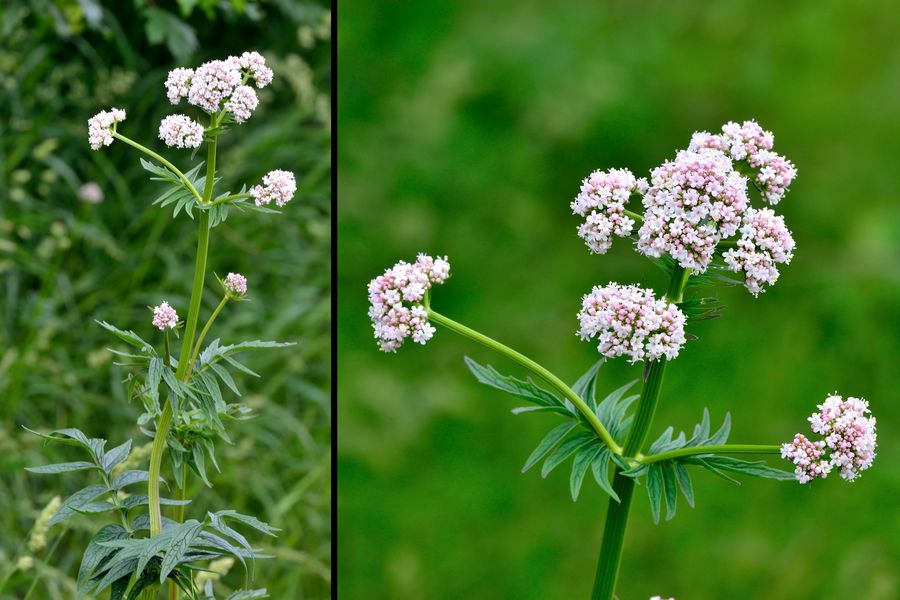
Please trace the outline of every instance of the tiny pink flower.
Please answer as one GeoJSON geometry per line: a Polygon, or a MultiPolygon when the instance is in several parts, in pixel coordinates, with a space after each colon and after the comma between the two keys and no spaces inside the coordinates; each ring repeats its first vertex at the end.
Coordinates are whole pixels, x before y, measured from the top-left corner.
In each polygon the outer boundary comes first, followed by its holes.
{"type": "Polygon", "coordinates": [[[168,303],[164,301],[153,309],[153,315],[152,324],[162,331],[169,329],[174,329],[178,323],[178,316],[176,312],[168,303]]]}
{"type": "Polygon", "coordinates": [[[204,137],[205,129],[201,124],[184,115],[171,115],[164,118],[161,122],[159,129],[159,137],[168,147],[187,148],[197,148],[202,144],[204,137]]]}
{"type": "Polygon", "coordinates": [[[182,98],[187,98],[189,94],[191,79],[194,73],[194,69],[184,68],[176,68],[169,72],[168,76],[165,82],[168,98],[172,104],[178,104],[182,98]]]}
{"type": "Polygon", "coordinates": [[[225,110],[232,114],[234,118],[238,123],[242,123],[249,119],[252,113],[258,105],[258,98],[254,89],[245,85],[237,87],[224,105],[225,110]]]}
{"type": "Polygon", "coordinates": [[[124,110],[113,108],[108,111],[101,111],[91,118],[88,122],[90,147],[94,150],[98,150],[103,146],[108,146],[112,144],[113,139],[112,133],[115,129],[116,124],[126,119],[126,114],[124,110]]]}
{"type": "Polygon", "coordinates": [[[297,190],[297,186],[293,173],[282,170],[273,170],[263,177],[263,181],[262,185],[257,185],[250,189],[250,193],[254,198],[256,205],[260,206],[267,205],[274,200],[279,207],[283,206],[292,199],[297,190]]]}
{"type": "Polygon", "coordinates": [[[583,341],[596,338],[599,342],[598,349],[601,354],[610,358],[628,355],[630,362],[658,360],[664,357],[670,360],[675,358],[686,341],[684,332],[685,316],[676,305],[656,298],[652,290],[633,285],[623,286],[613,283],[606,286],[596,286],[583,298],[582,309],[578,314],[580,325],[578,332],[583,341]]]}
{"type": "Polygon", "coordinates": [[[247,280],[243,275],[235,273],[228,273],[224,281],[224,287],[228,293],[236,295],[244,295],[247,291],[247,280]]]}
{"type": "Polygon", "coordinates": [[[425,254],[419,254],[416,262],[411,264],[401,261],[370,282],[368,288],[368,293],[370,304],[369,315],[371,319],[375,336],[382,351],[394,352],[401,347],[406,338],[411,338],[415,343],[424,344],[433,336],[435,329],[429,322],[427,311],[422,303],[426,294],[433,285],[442,283],[450,276],[450,266],[446,257],[433,258],[425,254]]]}
{"type": "Polygon", "coordinates": [[[768,208],[757,210],[752,208],[747,210],[742,219],[741,237],[737,242],[737,247],[727,250],[723,255],[723,259],[730,270],[745,273],[745,287],[755,296],[762,292],[764,284],[773,285],[780,276],[776,264],[788,264],[792,260],[795,242],[790,232],[785,225],[783,217],[775,214],[773,210],[768,208]]]}

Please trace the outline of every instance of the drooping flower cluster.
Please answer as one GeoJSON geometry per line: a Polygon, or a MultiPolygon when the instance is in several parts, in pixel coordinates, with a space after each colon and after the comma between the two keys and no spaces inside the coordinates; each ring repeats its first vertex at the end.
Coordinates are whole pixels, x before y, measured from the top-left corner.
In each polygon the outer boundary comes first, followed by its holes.
{"type": "Polygon", "coordinates": [[[236,273],[228,273],[224,281],[224,287],[229,294],[243,296],[247,291],[247,280],[243,275],[236,273]]]}
{"type": "Polygon", "coordinates": [[[633,285],[623,286],[613,283],[606,286],[596,286],[583,298],[582,309],[578,314],[580,324],[579,335],[585,341],[596,337],[599,341],[598,349],[601,354],[610,358],[627,355],[631,362],[656,360],[664,357],[671,360],[676,357],[686,340],[684,332],[685,316],[676,305],[657,299],[652,290],[633,285]]]}
{"type": "Polygon", "coordinates": [[[776,265],[790,263],[795,245],[794,239],[785,224],[782,216],[776,215],[772,209],[767,208],[758,210],[752,208],[747,210],[742,219],[741,237],[737,242],[737,247],[727,250],[723,255],[724,262],[732,271],[744,273],[746,287],[755,296],[762,292],[764,284],[774,284],[780,275],[776,265]]]}
{"type": "Polygon", "coordinates": [[[775,136],[751,119],[742,123],[730,122],[723,125],[720,135],[707,132],[696,132],[692,137],[690,149],[696,151],[706,148],[720,150],[736,161],[742,161],[757,171],[755,180],[764,199],[772,205],[777,204],[783,197],[797,173],[795,166],[784,157],[772,151],[775,136]]]}
{"type": "Polygon", "coordinates": [[[870,467],[876,455],[875,450],[877,445],[876,422],[869,409],[868,401],[850,396],[846,400],[834,393],[817,407],[820,411],[809,416],[812,431],[824,437],[821,441],[811,442],[801,434],[797,434],[792,443],[782,445],[782,457],[792,461],[796,466],[795,471],[799,482],[805,483],[816,477],[826,477],[832,468],[838,468],[842,478],[849,481],[856,479],[862,471],[870,467]]]}
{"type": "Polygon", "coordinates": [[[395,352],[402,345],[406,338],[412,338],[414,342],[425,344],[433,335],[436,329],[428,322],[428,313],[423,304],[426,294],[433,285],[442,283],[450,276],[450,266],[446,257],[433,258],[424,254],[419,254],[416,262],[411,264],[401,261],[370,282],[368,286],[368,292],[370,304],[369,315],[372,321],[375,336],[382,351],[395,352]]]}
{"type": "Polygon", "coordinates": [[[203,143],[205,128],[199,123],[184,115],[171,115],[164,118],[161,122],[159,129],[159,137],[168,147],[187,148],[197,148],[203,143]]]}
{"type": "Polygon", "coordinates": [[[125,120],[126,114],[124,110],[113,108],[108,111],[101,111],[88,120],[89,136],[89,141],[90,147],[94,150],[98,150],[103,146],[108,146],[112,144],[113,140],[112,132],[116,124],[125,120]]]}
{"type": "Polygon", "coordinates": [[[183,98],[187,98],[188,102],[212,114],[224,107],[239,122],[246,121],[259,102],[254,89],[244,84],[247,80],[252,78],[258,88],[263,88],[270,84],[273,78],[273,72],[266,64],[263,56],[256,52],[245,52],[239,57],[231,56],[224,60],[215,60],[204,63],[196,69],[178,68],[170,72],[165,83],[169,100],[175,105],[183,98]]]}
{"type": "Polygon", "coordinates": [[[682,267],[701,273],[707,269],[719,241],[734,234],[740,225],[740,219],[747,207],[746,179],[734,170],[731,159],[719,150],[709,148],[698,151],[679,151],[674,161],[668,161],[651,172],[650,186],[643,198],[644,222],[639,231],[638,249],[647,256],[658,257],[668,252],[682,267]]]}
{"type": "Polygon", "coordinates": [[[612,245],[612,236],[626,237],[632,233],[635,221],[624,213],[626,203],[634,192],[642,193],[646,192],[648,182],[644,179],[637,180],[628,169],[612,169],[608,171],[595,171],[582,181],[580,193],[570,205],[574,214],[585,217],[585,221],[578,229],[578,234],[586,243],[591,252],[603,255],[612,245]]]}
{"type": "Polygon", "coordinates": [[[165,301],[153,308],[153,315],[152,324],[162,331],[169,329],[174,329],[178,323],[178,316],[176,311],[165,301]]]}
{"type": "Polygon", "coordinates": [[[279,207],[283,206],[292,199],[297,190],[296,182],[293,173],[283,170],[274,170],[263,176],[262,185],[257,185],[250,189],[250,193],[254,198],[256,205],[260,206],[267,205],[274,200],[279,207]]]}

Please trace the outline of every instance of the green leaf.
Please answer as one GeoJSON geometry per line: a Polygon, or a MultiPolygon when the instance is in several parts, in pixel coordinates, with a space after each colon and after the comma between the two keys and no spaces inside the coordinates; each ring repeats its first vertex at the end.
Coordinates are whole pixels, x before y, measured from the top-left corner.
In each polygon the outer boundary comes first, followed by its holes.
{"type": "Polygon", "coordinates": [[[693,508],[694,506],[694,498],[691,478],[687,469],[681,462],[673,461],[677,482],[688,504],[693,508]]]}
{"type": "Polygon", "coordinates": [[[528,458],[522,469],[523,474],[538,462],[549,452],[570,432],[578,425],[574,422],[567,422],[559,425],[550,431],[541,441],[528,458]]]}
{"type": "Polygon", "coordinates": [[[192,463],[196,468],[198,474],[206,486],[212,488],[212,484],[208,480],[205,468],[205,462],[203,450],[196,442],[192,447],[192,453],[193,459],[192,463]]]}
{"type": "Polygon", "coordinates": [[[162,562],[159,581],[163,583],[168,575],[179,563],[182,558],[187,553],[195,539],[198,537],[204,525],[196,520],[189,520],[184,523],[172,534],[171,539],[165,550],[165,556],[162,562]]]}
{"type": "Polygon", "coordinates": [[[115,505],[107,501],[95,501],[75,507],[72,506],[73,510],[81,514],[93,514],[107,512],[116,509],[115,505]]]}
{"type": "Polygon", "coordinates": [[[608,479],[608,467],[611,455],[608,448],[603,447],[601,452],[596,456],[591,465],[594,478],[603,491],[604,491],[613,499],[617,502],[620,502],[620,498],[614,490],[608,479]]]}
{"type": "Polygon", "coordinates": [[[513,377],[501,375],[491,366],[483,366],[468,357],[464,357],[466,364],[477,380],[481,383],[542,406],[551,406],[560,407],[565,405],[557,396],[533,383],[531,380],[523,381],[513,377]]]}
{"type": "Polygon", "coordinates": [[[102,456],[101,463],[103,468],[109,475],[115,467],[127,458],[131,450],[132,444],[132,440],[129,439],[124,443],[114,448],[102,456]]]}
{"type": "Polygon", "coordinates": [[[666,461],[660,464],[660,469],[663,480],[663,484],[667,509],[666,520],[670,520],[676,515],[677,501],[677,488],[676,477],[674,469],[670,461],[666,461]]]}
{"type": "Polygon", "coordinates": [[[651,508],[654,523],[658,525],[659,521],[662,495],[662,476],[658,464],[650,465],[647,477],[647,490],[651,508]]]}
{"type": "Polygon", "coordinates": [[[225,510],[216,513],[218,517],[225,519],[234,520],[251,527],[263,533],[272,537],[277,537],[276,532],[281,531],[252,516],[242,514],[232,510],[225,510]]]}
{"type": "Polygon", "coordinates": [[[552,451],[543,464],[541,474],[544,478],[557,466],[574,453],[578,449],[596,439],[595,434],[588,432],[581,432],[566,440],[552,451]]]}
{"type": "Polygon", "coordinates": [[[572,390],[588,404],[592,410],[596,410],[596,399],[595,395],[596,385],[596,378],[600,368],[605,361],[605,358],[601,358],[584,373],[573,386],[572,390]]]}
{"type": "Polygon", "coordinates": [[[142,352],[149,353],[153,352],[152,346],[142,339],[142,338],[132,331],[126,330],[121,330],[106,322],[102,321],[97,321],[97,323],[123,341],[130,345],[140,349],[142,352]]]}
{"type": "MultiPolygon", "coordinates": [[[[112,488],[117,491],[132,484],[141,483],[149,481],[149,472],[141,470],[128,470],[117,476],[112,482],[112,488]]],[[[160,482],[164,483],[163,477],[160,477],[160,482]]]]}
{"type": "Polygon", "coordinates": [[[588,469],[593,461],[603,450],[606,447],[599,442],[592,445],[584,446],[579,449],[574,459],[570,479],[570,491],[573,501],[577,501],[583,481],[588,469]]]}
{"type": "Polygon", "coordinates": [[[158,407],[159,399],[159,385],[161,381],[163,368],[165,368],[161,358],[155,357],[151,359],[148,370],[148,377],[147,379],[149,395],[155,407],[158,407]]]}
{"type": "Polygon", "coordinates": [[[743,474],[758,477],[780,480],[795,480],[796,477],[794,473],[767,466],[764,461],[747,461],[726,456],[720,456],[704,456],[702,459],[706,465],[714,467],[719,470],[743,474]]]}
{"type": "Polygon", "coordinates": [[[35,467],[26,467],[25,470],[31,473],[38,474],[55,474],[67,472],[84,470],[97,468],[97,466],[93,463],[82,461],[75,462],[60,463],[35,467]]]}
{"type": "Polygon", "coordinates": [[[726,442],[730,432],[731,424],[731,418],[730,413],[726,412],[725,418],[721,427],[715,434],[705,441],[703,445],[720,445],[726,442]]]}
{"type": "Polygon", "coordinates": [[[118,524],[108,524],[100,529],[94,536],[89,543],[83,555],[77,578],[77,584],[80,590],[85,583],[94,576],[94,572],[98,566],[106,560],[109,556],[117,551],[115,548],[109,548],[101,545],[102,542],[125,539],[129,536],[128,532],[118,524]]]}
{"type": "Polygon", "coordinates": [[[104,485],[96,484],[84,488],[74,493],[61,503],[60,508],[48,522],[48,527],[64,521],[77,514],[76,509],[84,506],[103,494],[108,493],[108,488],[104,485]]]}
{"type": "Polygon", "coordinates": [[[232,593],[226,600],[250,600],[262,598],[268,598],[267,590],[264,587],[263,589],[249,590],[239,590],[232,593]]]}

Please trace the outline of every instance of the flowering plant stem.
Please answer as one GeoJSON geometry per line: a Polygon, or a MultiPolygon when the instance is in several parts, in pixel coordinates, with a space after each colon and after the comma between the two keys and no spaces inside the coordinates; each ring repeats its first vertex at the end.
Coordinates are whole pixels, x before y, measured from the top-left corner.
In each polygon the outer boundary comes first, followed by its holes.
{"type": "Polygon", "coordinates": [[[229,297],[225,295],[209,318],[203,329],[201,331],[194,347],[194,349],[189,362],[185,376],[185,380],[189,379],[193,370],[193,367],[199,354],[202,343],[205,337],[219,313],[228,301],[229,297]]]}
{"type": "MultiPolygon", "coordinates": [[[[169,161],[157,153],[123,135],[113,130],[110,134],[115,138],[120,140],[142,152],[150,156],[165,166],[177,176],[198,201],[203,202],[205,197],[209,202],[209,198],[204,194],[203,198],[193,185],[182,172],[169,161]]],[[[213,150],[213,158],[215,151],[213,150]]]]}
{"type": "MultiPolygon", "coordinates": [[[[622,475],[622,470],[618,465],[615,469],[613,488],[619,498],[619,503],[610,497],[595,577],[592,600],[612,600],[614,593],[622,553],[624,538],[635,482],[633,478],[622,475]]],[[[625,457],[634,457],[639,453],[649,431],[658,402],[662,381],[667,363],[667,360],[658,360],[649,364],[645,373],[644,382],[632,425],[625,443],[624,452],[625,457]]],[[[669,302],[677,303],[682,301],[684,289],[691,271],[677,265],[673,271],[666,297],[669,302]]]]}
{"type": "Polygon", "coordinates": [[[575,406],[589,422],[596,433],[610,449],[614,454],[622,454],[622,449],[615,441],[594,412],[588,406],[583,399],[555,375],[542,366],[531,359],[499,342],[434,311],[429,306],[428,311],[429,319],[487,347],[492,349],[517,362],[536,375],[547,382],[575,406]]]}
{"type": "Polygon", "coordinates": [[[781,450],[781,445],[747,445],[727,444],[725,445],[695,446],[682,448],[647,456],[637,455],[636,459],[643,464],[651,464],[671,459],[692,456],[716,454],[780,454],[781,450]]]}

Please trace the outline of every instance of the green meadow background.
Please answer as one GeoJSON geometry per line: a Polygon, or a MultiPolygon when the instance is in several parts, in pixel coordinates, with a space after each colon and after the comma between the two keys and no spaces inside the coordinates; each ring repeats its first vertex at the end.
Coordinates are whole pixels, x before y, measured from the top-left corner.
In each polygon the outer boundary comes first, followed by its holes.
{"type": "MultiPolygon", "coordinates": [[[[900,16],[893,2],[578,2],[422,0],[414,3],[342,2],[338,8],[339,118],[338,496],[340,597],[405,599],[586,598],[590,592],[607,499],[595,485],[587,486],[576,504],[569,498],[567,469],[559,468],[546,479],[518,470],[555,418],[509,414],[515,400],[475,383],[462,362],[464,354],[520,376],[522,369],[448,331],[440,330],[425,348],[410,343],[394,356],[378,353],[367,318],[366,283],[387,267],[420,251],[450,256],[453,276],[433,294],[435,309],[523,351],[571,382],[598,357],[594,346],[577,339],[575,313],[590,286],[614,280],[665,289],[664,275],[621,240],[604,256],[591,256],[575,232],[577,221],[568,207],[583,177],[595,168],[627,167],[642,175],[687,145],[693,130],[715,130],[726,121],[754,118],[776,134],[776,149],[798,164],[799,178],[779,208],[798,242],[795,257],[776,286],[755,300],[742,288],[714,288],[725,307],[722,318],[691,327],[698,336],[668,370],[652,436],[670,424],[687,430],[708,406],[715,422],[732,412],[734,442],[778,443],[807,428],[806,418],[830,391],[866,397],[879,421],[879,455],[873,468],[851,485],[834,476],[809,486],[748,479],[739,488],[703,472],[695,476],[696,509],[681,504],[675,520],[654,526],[645,493],[635,495],[618,593],[622,600],[673,596],[679,599],[887,600],[900,597],[900,552],[897,360],[900,348],[900,208],[897,194],[900,148],[900,16]]],[[[606,392],[639,375],[640,368],[618,360],[603,366],[598,385],[606,392]]]]}
{"type": "MultiPolygon", "coordinates": [[[[295,171],[301,191],[281,215],[235,214],[212,232],[209,268],[221,276],[233,270],[247,274],[252,301],[227,307],[210,334],[224,340],[269,339],[297,341],[295,347],[247,356],[260,378],[242,377],[238,383],[258,418],[229,427],[235,446],[218,445],[222,473],[210,473],[214,488],[191,486],[189,516],[227,508],[256,515],[283,530],[277,540],[252,539],[274,558],[258,562],[256,584],[276,598],[323,599],[331,596],[330,347],[331,66],[330,13],[327,3],[295,0],[262,1],[156,0],[8,0],[0,3],[0,555],[0,599],[35,600],[72,600],[82,549],[104,519],[79,518],[49,531],[48,547],[34,554],[26,544],[38,513],[56,493],[64,498],[87,483],[83,472],[56,477],[28,475],[24,466],[78,460],[67,446],[47,446],[22,428],[78,427],[117,446],[130,436],[139,448],[150,441],[134,424],[143,408],[126,400],[125,369],[114,365],[107,347],[125,348],[94,322],[103,319],[160,343],[147,308],[165,299],[186,316],[196,245],[196,225],[188,218],[150,205],[161,189],[139,166],[138,154],[121,142],[94,153],[87,142],[87,119],[111,105],[125,109],[128,117],[118,130],[164,154],[184,169],[203,159],[184,150],[166,149],[156,136],[161,117],[194,108],[169,105],[163,84],[168,70],[254,49],[264,54],[276,73],[274,84],[260,92],[260,106],[251,120],[220,138],[221,186],[252,185],[273,167],[295,171]]],[[[239,564],[217,585],[220,598],[244,582],[239,564]]],[[[209,277],[202,312],[204,320],[218,302],[215,280],[209,277]]]]}

